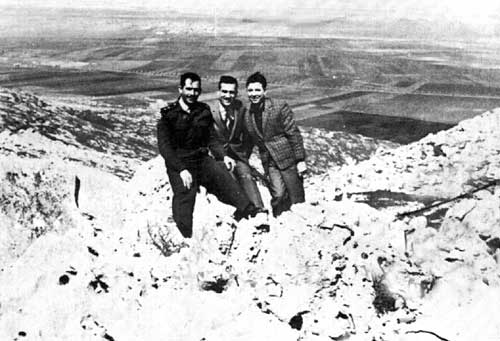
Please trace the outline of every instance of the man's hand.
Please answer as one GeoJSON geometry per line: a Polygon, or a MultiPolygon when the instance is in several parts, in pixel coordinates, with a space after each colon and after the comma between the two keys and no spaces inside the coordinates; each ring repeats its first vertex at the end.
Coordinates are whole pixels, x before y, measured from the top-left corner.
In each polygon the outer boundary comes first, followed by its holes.
{"type": "Polygon", "coordinates": [[[297,163],[297,171],[299,175],[299,176],[303,177],[307,171],[307,165],[305,161],[301,161],[297,163]]]}
{"type": "Polygon", "coordinates": [[[230,157],[226,156],[225,156],[223,160],[226,167],[229,171],[232,171],[234,168],[236,164],[235,160],[230,157]]]}
{"type": "Polygon", "coordinates": [[[180,172],[180,176],[182,180],[184,186],[188,189],[190,189],[192,185],[192,181],[193,182],[191,173],[187,170],[186,169],[180,172]]]}

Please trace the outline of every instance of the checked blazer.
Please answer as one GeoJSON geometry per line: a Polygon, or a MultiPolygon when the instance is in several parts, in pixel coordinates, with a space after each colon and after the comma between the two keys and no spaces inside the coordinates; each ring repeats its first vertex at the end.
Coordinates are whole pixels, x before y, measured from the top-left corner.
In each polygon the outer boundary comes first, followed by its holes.
{"type": "Polygon", "coordinates": [[[271,159],[281,171],[301,161],[305,161],[305,153],[303,139],[294,119],[292,111],[286,102],[274,100],[265,96],[264,110],[262,114],[262,132],[258,130],[254,115],[248,110],[245,116],[245,125],[250,136],[254,144],[258,146],[262,162],[265,169],[269,167],[271,159]]]}

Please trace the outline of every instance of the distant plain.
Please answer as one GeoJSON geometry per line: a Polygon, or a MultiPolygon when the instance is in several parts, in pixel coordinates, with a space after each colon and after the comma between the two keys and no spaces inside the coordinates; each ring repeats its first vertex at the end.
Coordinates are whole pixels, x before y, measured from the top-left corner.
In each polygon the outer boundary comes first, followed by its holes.
{"type": "Polygon", "coordinates": [[[387,37],[367,33],[365,28],[345,35],[340,26],[336,36],[335,23],[309,23],[301,27],[244,19],[221,19],[209,16],[198,18],[174,14],[164,15],[147,13],[137,14],[112,11],[71,13],[72,17],[66,18],[67,11],[40,12],[27,10],[21,13],[10,9],[4,19],[4,28],[19,15],[39,30],[18,27],[0,35],[0,86],[26,90],[64,103],[86,105],[92,110],[103,106],[116,109],[119,116],[140,108],[145,113],[141,117],[152,125],[157,116],[157,105],[177,98],[178,77],[184,71],[196,71],[202,76],[203,90],[202,100],[213,103],[216,98],[218,76],[225,74],[235,75],[240,82],[240,97],[245,100],[244,81],[251,72],[260,71],[269,79],[269,95],[286,100],[291,105],[300,124],[332,130],[342,130],[401,143],[414,141],[432,132],[447,128],[462,120],[500,106],[500,47],[498,42],[490,40],[460,41],[455,38],[387,37]]]}

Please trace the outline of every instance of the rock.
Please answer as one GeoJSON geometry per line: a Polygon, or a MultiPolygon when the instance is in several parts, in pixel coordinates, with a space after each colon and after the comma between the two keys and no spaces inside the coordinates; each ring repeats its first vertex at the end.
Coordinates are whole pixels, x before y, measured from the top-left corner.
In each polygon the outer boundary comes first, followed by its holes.
{"type": "MultiPolygon", "coordinates": [[[[36,336],[43,340],[71,339],[144,340],[390,340],[423,339],[431,334],[413,332],[426,329],[450,340],[498,339],[500,331],[497,315],[500,283],[498,246],[500,221],[499,185],[446,205],[447,211],[436,224],[431,217],[416,214],[401,221],[395,214],[419,208],[433,200],[449,198],[490,180],[484,174],[496,174],[498,166],[498,115],[497,111],[479,116],[445,132],[430,135],[418,142],[391,150],[382,150],[370,159],[356,163],[373,152],[374,142],[360,137],[334,144],[328,139],[347,138],[346,134],[306,130],[308,150],[319,152],[313,157],[314,173],[336,164],[329,175],[311,175],[306,181],[307,202],[297,205],[277,218],[269,218],[269,232],[259,231],[251,220],[234,221],[231,217],[234,209],[201,191],[196,200],[193,237],[185,242],[170,219],[172,194],[165,172],[163,160],[158,157],[142,164],[129,183],[102,171],[112,163],[101,163],[94,169],[65,159],[66,153],[83,153],[92,161],[94,151],[69,149],[50,151],[46,159],[29,160],[4,150],[2,188],[8,190],[10,203],[2,206],[0,238],[5,253],[9,253],[15,241],[18,252],[12,254],[0,271],[0,339],[30,338],[36,336]],[[357,201],[352,192],[381,191],[407,194],[398,203],[376,208],[357,201]],[[78,210],[73,199],[74,174],[77,169],[81,184],[78,210]],[[35,197],[32,188],[46,194],[38,198],[42,208],[33,213],[29,204],[35,197]],[[33,240],[23,232],[33,226],[45,231],[33,240]],[[335,188],[341,188],[342,200],[335,200],[335,188]],[[49,209],[56,210],[61,214],[41,214],[49,209]],[[21,219],[17,216],[23,211],[31,214],[21,219]],[[344,147],[346,152],[327,158],[344,147]]],[[[19,137],[1,134],[4,148],[18,137],[23,152],[34,148],[27,141],[47,142],[32,133],[19,137]]],[[[270,198],[267,190],[260,186],[266,204],[270,198]]],[[[23,96],[8,101],[21,104],[23,96]]]]}

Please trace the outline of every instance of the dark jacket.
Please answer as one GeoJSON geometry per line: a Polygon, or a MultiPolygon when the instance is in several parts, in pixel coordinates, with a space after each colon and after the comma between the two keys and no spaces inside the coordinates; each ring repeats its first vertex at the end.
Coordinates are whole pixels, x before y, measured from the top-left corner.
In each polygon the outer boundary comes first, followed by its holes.
{"type": "Polygon", "coordinates": [[[259,148],[262,163],[265,168],[269,167],[269,163],[272,159],[277,167],[282,170],[287,168],[301,161],[305,161],[305,153],[302,136],[294,120],[293,113],[287,103],[282,101],[276,101],[265,96],[264,110],[262,114],[262,132],[258,130],[253,113],[248,112],[245,117],[245,125],[252,140],[259,148]]]}
{"type": "Polygon", "coordinates": [[[234,122],[231,130],[228,129],[221,116],[218,103],[217,102],[216,109],[212,109],[212,115],[214,119],[214,128],[219,138],[224,144],[224,149],[226,154],[234,159],[247,161],[251,153],[253,146],[244,125],[245,108],[240,100],[234,100],[233,109],[234,122]]]}
{"type": "Polygon", "coordinates": [[[159,152],[165,160],[167,169],[179,172],[188,168],[189,163],[194,162],[202,157],[207,155],[209,150],[216,160],[222,160],[225,155],[223,145],[216,135],[214,128],[214,121],[209,107],[206,103],[199,102],[195,104],[190,113],[188,113],[182,109],[178,101],[170,105],[161,109],[161,117],[157,124],[157,135],[159,152]]]}

